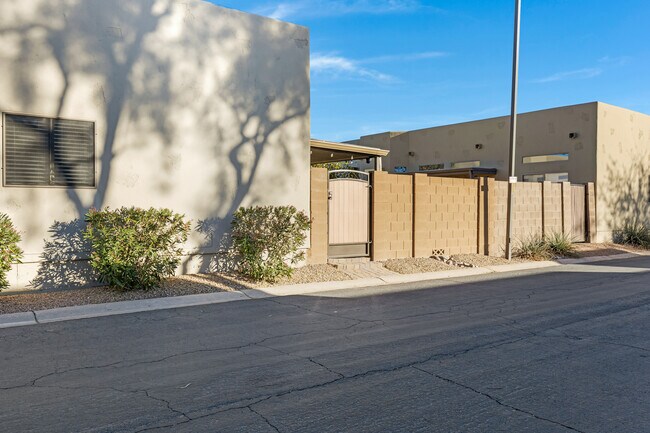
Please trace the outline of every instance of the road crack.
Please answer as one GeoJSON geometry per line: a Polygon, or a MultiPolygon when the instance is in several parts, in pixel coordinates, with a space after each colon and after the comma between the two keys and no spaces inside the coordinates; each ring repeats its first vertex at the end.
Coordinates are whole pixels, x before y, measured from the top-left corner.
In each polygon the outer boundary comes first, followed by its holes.
{"type": "Polygon", "coordinates": [[[583,433],[587,433],[583,431],[558,421],[543,417],[524,409],[522,409],[507,403],[498,398],[467,385],[446,377],[436,374],[415,366],[413,366],[414,369],[433,377],[462,388],[487,398],[501,406],[505,407],[514,411],[528,415],[538,420],[548,422],[562,427],[568,430],[583,433]]]}

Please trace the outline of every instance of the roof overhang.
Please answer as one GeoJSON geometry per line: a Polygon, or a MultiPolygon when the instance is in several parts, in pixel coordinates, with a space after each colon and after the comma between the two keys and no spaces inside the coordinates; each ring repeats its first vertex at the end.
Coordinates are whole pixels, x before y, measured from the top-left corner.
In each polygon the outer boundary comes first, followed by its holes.
{"type": "Polygon", "coordinates": [[[460,178],[473,179],[481,177],[487,177],[492,178],[496,177],[497,173],[497,168],[491,168],[473,167],[471,168],[443,169],[429,171],[425,172],[427,174],[431,176],[447,177],[460,178]]]}
{"type": "Polygon", "coordinates": [[[364,159],[387,156],[390,152],[387,150],[345,143],[340,143],[315,139],[310,139],[311,159],[311,164],[316,164],[364,159]]]}

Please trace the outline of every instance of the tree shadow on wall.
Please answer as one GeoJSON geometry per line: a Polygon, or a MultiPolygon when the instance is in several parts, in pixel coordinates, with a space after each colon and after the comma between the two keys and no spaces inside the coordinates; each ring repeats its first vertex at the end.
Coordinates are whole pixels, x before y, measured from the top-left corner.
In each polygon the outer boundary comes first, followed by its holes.
{"type": "MultiPolygon", "coordinates": [[[[56,114],[70,117],[79,94],[91,94],[98,113],[98,143],[104,143],[98,156],[96,191],[64,190],[81,220],[91,206],[100,209],[105,206],[108,188],[129,182],[129,178],[115,178],[114,159],[120,157],[120,172],[123,172],[124,128],[141,136],[126,142],[135,148],[147,148],[153,142],[162,144],[162,149],[155,149],[167,162],[161,164],[159,176],[148,179],[160,195],[160,206],[175,208],[167,195],[181,176],[173,175],[181,160],[190,157],[194,139],[210,142],[196,171],[212,170],[207,184],[196,183],[185,194],[196,198],[185,212],[192,218],[204,218],[197,231],[210,230],[209,236],[198,247],[199,267],[202,272],[231,268],[230,259],[222,254],[232,213],[242,205],[283,203],[296,182],[294,171],[304,173],[302,182],[308,182],[308,123],[302,119],[309,114],[309,68],[303,60],[308,58],[309,47],[302,30],[228,11],[216,14],[202,13],[212,6],[200,2],[105,0],[40,0],[37,8],[28,7],[29,22],[7,19],[0,21],[0,35],[11,34],[9,40],[16,40],[14,67],[9,72],[18,99],[24,102],[24,112],[38,111],[44,102],[35,91],[41,79],[37,72],[53,65],[61,79],[61,89],[55,101],[56,114]],[[177,34],[170,31],[177,24],[183,29],[177,34]]],[[[51,240],[46,242],[44,256],[57,258],[52,246],[60,244],[70,249],[66,234],[53,227],[51,240]]],[[[53,269],[42,267],[44,275],[58,275],[53,269]]],[[[40,227],[42,223],[35,214],[31,226],[40,227]]],[[[141,175],[136,162],[133,177],[141,175]]],[[[189,269],[190,263],[183,262],[183,271],[189,269]]],[[[39,275],[41,287],[47,281],[39,275]]]]}
{"type": "Polygon", "coordinates": [[[31,287],[41,290],[50,290],[84,288],[98,285],[96,274],[90,266],[88,262],[90,247],[89,242],[82,236],[85,228],[85,222],[79,218],[69,222],[62,222],[56,221],[50,228],[51,238],[45,242],[43,253],[36,278],[30,282],[31,287]]]}
{"type": "Polygon", "coordinates": [[[608,226],[612,231],[615,239],[620,236],[620,230],[627,224],[641,224],[650,225],[650,154],[646,155],[635,155],[632,165],[620,167],[615,163],[609,162],[606,173],[606,182],[596,193],[603,198],[608,212],[605,220],[608,226]]]}

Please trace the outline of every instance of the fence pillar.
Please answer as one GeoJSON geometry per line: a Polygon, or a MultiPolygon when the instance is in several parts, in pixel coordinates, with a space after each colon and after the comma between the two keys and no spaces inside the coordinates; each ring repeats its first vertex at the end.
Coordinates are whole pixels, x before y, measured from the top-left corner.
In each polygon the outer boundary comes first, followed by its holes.
{"type": "Polygon", "coordinates": [[[389,258],[390,246],[389,234],[390,228],[390,224],[388,216],[390,212],[390,203],[387,198],[390,192],[390,186],[388,180],[388,173],[383,171],[373,171],[370,178],[371,182],[372,207],[371,208],[371,261],[381,261],[389,258]]]}
{"type": "Polygon", "coordinates": [[[598,238],[597,229],[596,206],[596,197],[595,184],[592,182],[586,184],[585,189],[587,209],[586,222],[586,241],[590,243],[596,242],[598,238]]]}
{"type": "Polygon", "coordinates": [[[328,260],[328,183],[328,172],[326,168],[311,168],[310,175],[310,216],[311,220],[310,239],[310,248],[307,255],[308,264],[325,264],[328,260]]]}
{"type": "Polygon", "coordinates": [[[496,230],[497,224],[497,214],[496,209],[498,202],[496,187],[496,180],[492,178],[485,178],[483,186],[484,203],[483,201],[484,215],[483,220],[484,224],[485,254],[492,256],[500,256],[499,244],[500,246],[502,244],[502,240],[497,240],[496,238],[498,231],[496,230]]]}
{"type": "Polygon", "coordinates": [[[571,235],[572,231],[572,201],[571,182],[562,182],[562,230],[564,234],[571,235]]]}

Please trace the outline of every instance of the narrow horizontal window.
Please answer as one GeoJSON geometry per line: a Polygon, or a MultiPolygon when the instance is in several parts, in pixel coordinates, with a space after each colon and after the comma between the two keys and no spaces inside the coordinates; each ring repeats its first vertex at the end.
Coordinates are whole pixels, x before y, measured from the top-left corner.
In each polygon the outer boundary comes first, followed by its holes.
{"type": "Polygon", "coordinates": [[[524,175],[523,178],[524,182],[541,182],[545,181],[554,182],[566,182],[570,179],[568,173],[547,173],[545,174],[540,174],[524,175]]]}
{"type": "Polygon", "coordinates": [[[440,164],[419,165],[419,171],[431,171],[435,170],[444,169],[444,164],[440,163],[440,164]]]}
{"type": "Polygon", "coordinates": [[[544,174],[534,174],[532,175],[524,175],[523,177],[523,181],[526,182],[542,182],[546,179],[544,174]]]}
{"type": "Polygon", "coordinates": [[[469,168],[480,167],[480,161],[466,161],[464,162],[454,162],[451,164],[451,168],[469,168]]]}
{"type": "Polygon", "coordinates": [[[546,181],[555,182],[568,182],[569,180],[569,174],[567,173],[548,173],[544,176],[546,181]]]}
{"type": "Polygon", "coordinates": [[[567,152],[562,154],[555,154],[545,155],[531,156],[523,157],[523,164],[536,163],[552,162],[563,161],[569,161],[569,155],[567,152]]]}
{"type": "Polygon", "coordinates": [[[5,157],[4,184],[8,186],[48,186],[71,187],[95,187],[95,162],[94,123],[92,122],[10,114],[4,113],[4,153],[5,157]]]}

